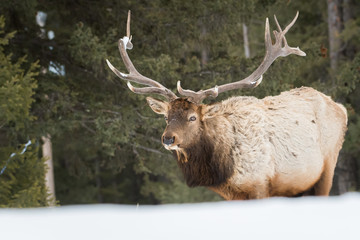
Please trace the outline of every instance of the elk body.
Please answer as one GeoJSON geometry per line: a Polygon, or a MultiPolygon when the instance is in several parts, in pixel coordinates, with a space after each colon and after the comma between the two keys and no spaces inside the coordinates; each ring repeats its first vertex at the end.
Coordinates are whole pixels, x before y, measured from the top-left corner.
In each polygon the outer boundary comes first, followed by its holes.
{"type": "Polygon", "coordinates": [[[149,97],[146,99],[154,112],[164,115],[167,125],[162,138],[164,147],[173,152],[188,186],[206,186],[219,194],[227,200],[263,198],[273,196],[295,196],[307,193],[318,195],[328,195],[331,188],[333,176],[339,152],[342,146],[347,123],[347,116],[345,108],[331,100],[331,98],[311,88],[304,87],[281,93],[279,96],[270,96],[263,99],[252,97],[233,97],[212,105],[200,104],[205,97],[216,97],[219,93],[234,89],[255,87],[262,81],[262,75],[277,57],[292,54],[306,56],[299,48],[290,48],[285,38],[286,33],[296,21],[298,14],[283,31],[275,18],[278,31],[274,31],[275,45],[271,41],[268,19],[266,20],[265,37],[266,55],[259,67],[248,77],[240,81],[196,92],[182,89],[178,81],[178,92],[185,97],[179,97],[159,83],[138,73],[125,51],[132,48],[130,33],[130,13],[129,11],[127,36],[119,40],[119,50],[129,74],[121,73],[107,61],[109,66],[117,76],[125,80],[149,86],[137,89],[128,82],[128,86],[133,92],[141,94],[155,93],[167,97],[167,102],[149,97]]]}

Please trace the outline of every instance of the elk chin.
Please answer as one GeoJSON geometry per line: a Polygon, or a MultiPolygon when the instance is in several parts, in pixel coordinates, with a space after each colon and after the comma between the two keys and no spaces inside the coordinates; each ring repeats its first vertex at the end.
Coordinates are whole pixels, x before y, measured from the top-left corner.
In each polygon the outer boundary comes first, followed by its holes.
{"type": "Polygon", "coordinates": [[[175,145],[167,145],[163,144],[165,148],[166,149],[170,151],[174,154],[175,154],[175,158],[180,162],[183,163],[183,164],[188,162],[188,156],[185,149],[181,148],[180,145],[181,144],[175,145]]]}
{"type": "Polygon", "coordinates": [[[180,145],[169,145],[171,146],[164,144],[163,143],[164,148],[170,151],[176,151],[180,149],[179,146],[180,145]]]}

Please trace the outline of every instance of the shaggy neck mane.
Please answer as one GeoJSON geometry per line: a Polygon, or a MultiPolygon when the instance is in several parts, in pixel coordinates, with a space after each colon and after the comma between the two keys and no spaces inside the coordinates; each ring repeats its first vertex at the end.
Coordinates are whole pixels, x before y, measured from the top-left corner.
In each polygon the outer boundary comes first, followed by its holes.
{"type": "Polygon", "coordinates": [[[233,160],[228,156],[230,155],[223,152],[218,151],[222,148],[215,150],[213,139],[211,139],[203,133],[200,137],[199,141],[191,147],[178,150],[174,152],[179,166],[182,171],[185,178],[186,182],[189,187],[201,186],[212,187],[219,185],[225,182],[233,174],[234,164],[233,160]]]}

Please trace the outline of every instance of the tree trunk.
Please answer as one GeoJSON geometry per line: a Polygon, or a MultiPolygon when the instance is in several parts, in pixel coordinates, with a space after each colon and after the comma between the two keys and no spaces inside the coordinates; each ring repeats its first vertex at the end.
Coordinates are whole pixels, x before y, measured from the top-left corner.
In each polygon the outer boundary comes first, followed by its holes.
{"type": "Polygon", "coordinates": [[[49,196],[48,200],[50,206],[55,206],[56,199],[55,194],[54,173],[53,167],[52,150],[51,138],[50,135],[45,136],[42,137],[43,143],[42,148],[42,152],[43,156],[46,160],[47,171],[45,177],[45,183],[48,190],[49,196]]]}
{"type": "Polygon", "coordinates": [[[343,11],[343,21],[344,23],[351,19],[352,17],[352,0],[343,0],[342,13],[343,11]]]}
{"type": "Polygon", "coordinates": [[[104,201],[101,189],[102,187],[102,183],[100,173],[100,163],[98,159],[96,157],[95,162],[95,178],[97,190],[97,199],[98,203],[103,203],[104,201]]]}
{"type": "Polygon", "coordinates": [[[328,12],[328,21],[329,43],[329,49],[330,61],[331,69],[335,71],[337,68],[340,55],[341,42],[340,35],[342,28],[341,7],[342,0],[327,0],[328,12]]]}
{"type": "Polygon", "coordinates": [[[205,41],[206,33],[207,35],[207,30],[205,24],[202,24],[201,35],[200,37],[201,41],[201,65],[204,66],[208,63],[209,57],[208,49],[207,45],[205,41]]]}
{"type": "Polygon", "coordinates": [[[242,24],[243,28],[243,34],[244,44],[245,58],[250,58],[250,51],[248,37],[248,29],[245,23],[242,24]]]}
{"type": "MultiPolygon", "coordinates": [[[[353,14],[353,10],[355,6],[354,2],[351,0],[343,0],[342,12],[343,18],[343,23],[345,26],[345,23],[354,18],[353,14]]],[[[353,45],[345,43],[342,43],[346,45],[345,49],[344,50],[344,55],[348,58],[353,59],[355,56],[356,51],[356,47],[353,45]]]]}

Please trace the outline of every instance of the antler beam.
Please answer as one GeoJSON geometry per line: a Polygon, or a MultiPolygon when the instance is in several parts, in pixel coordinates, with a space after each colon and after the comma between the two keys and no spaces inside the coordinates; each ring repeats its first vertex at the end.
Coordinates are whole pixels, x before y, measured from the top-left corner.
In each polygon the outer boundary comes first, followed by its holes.
{"type": "Polygon", "coordinates": [[[210,96],[215,97],[219,94],[231,90],[245,88],[253,88],[259,85],[262,80],[262,76],[267,70],[274,61],[279,57],[285,57],[291,54],[302,56],[306,56],[305,52],[299,49],[299,47],[294,48],[288,46],[287,41],[285,35],[288,31],[294,24],[298,18],[299,12],[297,12],[295,17],[289,25],[282,31],[280,26],[275,15],[274,17],[278,30],[273,31],[275,39],[275,43],[273,45],[272,42],[270,32],[269,21],[266,17],[265,32],[265,41],[266,53],[264,58],[262,62],[256,70],[250,75],[244,79],[236,82],[226,84],[219,86],[206,90],[201,90],[197,92],[190,90],[184,90],[181,86],[179,81],[177,85],[178,92],[182,95],[190,98],[194,102],[199,103],[205,98],[210,96]]]}
{"type": "Polygon", "coordinates": [[[130,34],[130,19],[131,13],[129,10],[128,14],[127,25],[127,35],[122,38],[118,40],[118,47],[120,54],[125,66],[129,73],[127,74],[123,73],[118,70],[106,59],[106,61],[110,69],[120,78],[128,82],[127,84],[130,90],[138,94],[158,94],[163,96],[170,100],[176,99],[177,97],[172,91],[166,88],[162,85],[156,81],[144,76],[137,71],[129,57],[126,50],[129,49],[130,51],[133,47],[133,44],[131,43],[132,37],[130,34]],[[140,84],[150,86],[148,87],[144,87],[140,88],[132,86],[130,82],[134,82],[140,84]]]}

